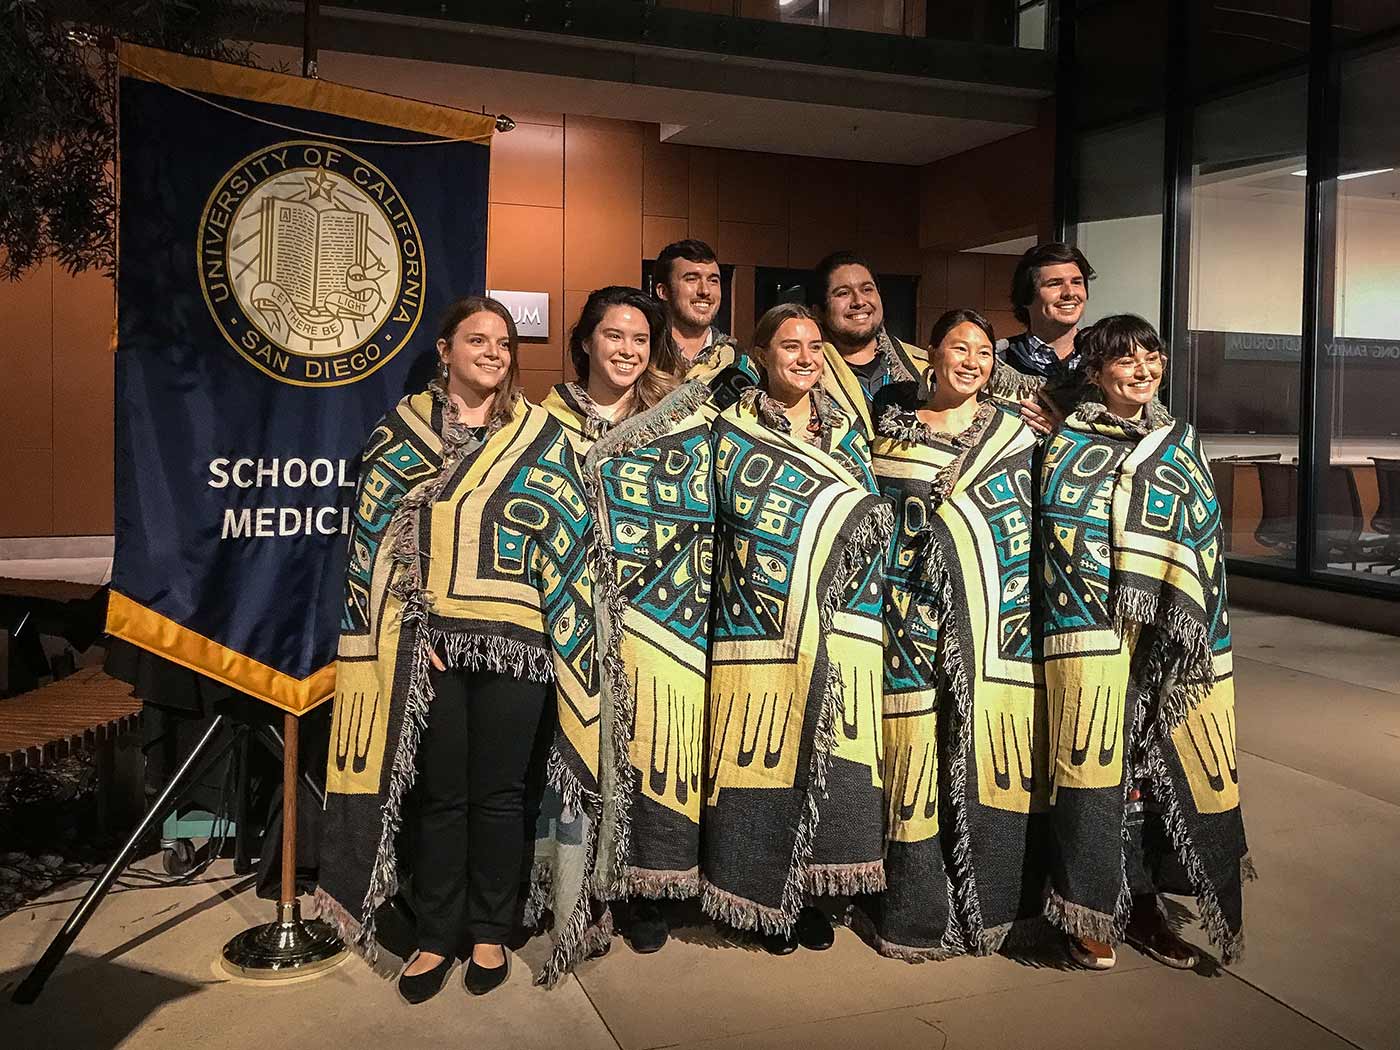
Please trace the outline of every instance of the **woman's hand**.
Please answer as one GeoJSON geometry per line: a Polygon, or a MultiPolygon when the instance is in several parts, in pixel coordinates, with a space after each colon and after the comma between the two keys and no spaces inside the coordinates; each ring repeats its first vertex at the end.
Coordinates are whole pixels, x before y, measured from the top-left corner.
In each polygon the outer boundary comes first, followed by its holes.
{"type": "Polygon", "coordinates": [[[1040,434],[1049,434],[1063,422],[1064,416],[1052,400],[1042,393],[1035,397],[1023,399],[1020,403],[1020,414],[1025,423],[1040,434]]]}
{"type": "Polygon", "coordinates": [[[441,673],[447,670],[446,666],[435,650],[430,650],[430,662],[433,668],[441,673]]]}

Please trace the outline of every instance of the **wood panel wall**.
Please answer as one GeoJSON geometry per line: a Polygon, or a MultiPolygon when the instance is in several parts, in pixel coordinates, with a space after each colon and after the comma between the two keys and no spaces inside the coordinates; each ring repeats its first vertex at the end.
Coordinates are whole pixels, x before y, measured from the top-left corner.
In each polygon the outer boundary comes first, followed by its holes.
{"type": "MultiPolygon", "coordinates": [[[[752,330],[754,267],[809,267],[829,251],[846,247],[866,254],[881,272],[920,275],[919,328],[923,332],[948,305],[971,306],[989,314],[1001,333],[1016,330],[1007,312],[1008,260],[954,251],[996,240],[1005,229],[1048,226],[1050,155],[1033,155],[1051,140],[1033,132],[922,168],[758,154],[662,143],[656,125],[569,115],[515,112],[517,129],[496,138],[492,151],[487,278],[489,287],[550,293],[550,337],[523,346],[520,358],[527,391],[537,400],[566,374],[565,335],[589,290],[606,284],[638,284],[641,262],[672,240],[691,235],[713,243],[723,262],[735,265],[733,312],[735,332],[743,339],[752,330]],[[950,194],[948,170],[977,184],[950,194]],[[1013,171],[1002,165],[1008,156],[1026,163],[1013,171]]],[[[115,307],[112,283],[98,274],[70,275],[48,262],[18,283],[0,282],[0,426],[8,454],[0,457],[0,536],[107,534],[112,529],[113,385],[111,342],[115,307]]]]}

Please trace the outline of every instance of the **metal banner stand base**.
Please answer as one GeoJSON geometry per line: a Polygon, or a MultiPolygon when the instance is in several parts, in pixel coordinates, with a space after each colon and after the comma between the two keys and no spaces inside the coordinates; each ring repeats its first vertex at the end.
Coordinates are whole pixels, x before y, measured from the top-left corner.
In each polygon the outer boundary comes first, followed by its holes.
{"type": "Polygon", "coordinates": [[[302,920],[298,901],[278,903],[278,921],[251,928],[236,936],[224,946],[222,957],[226,968],[244,977],[271,980],[305,976],[332,967],[344,957],[346,949],[330,926],[319,920],[302,920]]]}
{"type": "Polygon", "coordinates": [[[330,926],[318,920],[305,921],[301,918],[296,886],[296,845],[299,743],[299,718],[287,712],[284,716],[283,757],[284,762],[281,889],[276,921],[248,929],[225,944],[222,954],[224,967],[244,977],[265,980],[278,980],[305,976],[330,968],[346,956],[346,949],[330,926]]]}

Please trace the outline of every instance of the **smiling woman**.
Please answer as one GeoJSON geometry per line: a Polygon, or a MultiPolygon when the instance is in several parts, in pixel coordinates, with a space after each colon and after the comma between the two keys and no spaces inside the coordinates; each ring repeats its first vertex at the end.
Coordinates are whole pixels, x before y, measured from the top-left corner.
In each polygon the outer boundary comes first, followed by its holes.
{"type": "Polygon", "coordinates": [[[569,337],[569,353],[579,381],[568,385],[576,396],[581,395],[590,415],[614,423],[651,408],[677,387],[681,365],[660,304],[637,288],[614,285],[591,292],[569,337]]]}
{"type": "Polygon", "coordinates": [[[879,761],[881,627],[880,585],[891,512],[877,494],[864,433],[819,384],[824,368],[820,334],[807,307],[784,303],[763,315],[753,341],[765,374],[763,388],[748,390],[716,419],[713,430],[716,532],[715,613],[711,639],[702,903],[708,914],[738,928],[762,931],[768,951],[784,955],[801,945],[818,950],[832,946],[832,928],[807,895],[847,896],[884,889],[884,826],[879,761]]]}
{"type": "Polygon", "coordinates": [[[885,662],[882,770],[887,808],[886,892],[862,903],[860,927],[881,953],[913,961],[940,958],[964,950],[977,954],[994,952],[1018,925],[1029,929],[1040,916],[1042,875],[1031,848],[1047,792],[1044,698],[1036,683],[1030,616],[1030,539],[1034,434],[1015,412],[984,396],[997,370],[991,324],[972,310],[952,310],[938,319],[930,336],[929,366],[918,383],[885,386],[875,401],[874,469],[882,493],[894,506],[895,528],[884,585],[885,662]],[[954,858],[955,877],[949,878],[944,855],[954,858]]]}
{"type": "Polygon", "coordinates": [[[518,391],[519,368],[516,350],[518,343],[517,331],[509,310],[495,299],[470,295],[453,304],[446,315],[436,344],[441,364],[443,387],[458,409],[460,422],[467,426],[483,426],[495,421],[508,419],[518,391]]]}
{"type": "Polygon", "coordinates": [[[1102,970],[1114,965],[1114,942],[1124,938],[1165,965],[1190,969],[1198,953],[1167,925],[1158,894],[1195,895],[1207,931],[1228,964],[1243,950],[1242,882],[1252,875],[1240,811],[1230,621],[1221,538],[1221,517],[1210,466],[1194,427],[1172,418],[1155,398],[1166,365],[1161,342],[1151,325],[1139,317],[1117,314],[1080,333],[1075,348],[1091,386],[1047,444],[1040,469],[1038,597],[1042,625],[1051,787],[1049,818],[1055,843],[1046,916],[1069,936],[1070,954],[1083,966],[1102,970]]]}
{"type": "Polygon", "coordinates": [[[702,381],[678,382],[679,359],[662,307],[636,288],[614,286],[591,293],[570,336],[569,348],[579,380],[553,388],[544,406],[562,424],[582,462],[597,530],[593,544],[598,562],[592,595],[600,642],[603,695],[600,752],[606,774],[595,881],[604,899],[630,902],[625,929],[634,951],[653,952],[665,945],[670,929],[657,899],[690,897],[698,892],[699,817],[713,525],[711,459],[706,411],[711,389],[702,381]]]}

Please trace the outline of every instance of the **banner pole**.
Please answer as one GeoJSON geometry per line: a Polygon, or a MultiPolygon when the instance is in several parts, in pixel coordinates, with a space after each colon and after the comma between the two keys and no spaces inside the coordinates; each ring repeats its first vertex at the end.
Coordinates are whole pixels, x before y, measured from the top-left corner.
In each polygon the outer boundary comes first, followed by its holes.
{"type": "Polygon", "coordinates": [[[264,980],[305,976],[332,967],[345,956],[346,950],[330,926],[321,920],[303,920],[300,911],[296,879],[299,775],[299,716],[285,711],[283,735],[283,803],[281,843],[281,879],[276,921],[249,929],[230,940],[222,949],[225,967],[244,976],[264,980]]]}
{"type": "Polygon", "coordinates": [[[308,78],[318,78],[318,61],[317,30],[319,26],[319,0],[304,0],[302,76],[308,78]]]}
{"type": "Polygon", "coordinates": [[[289,712],[284,715],[284,737],[283,760],[284,773],[281,884],[279,910],[297,904],[296,876],[299,778],[298,772],[299,750],[299,718],[289,712]]]}

